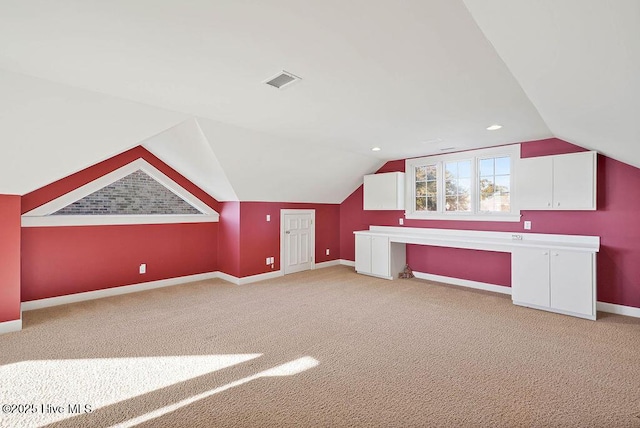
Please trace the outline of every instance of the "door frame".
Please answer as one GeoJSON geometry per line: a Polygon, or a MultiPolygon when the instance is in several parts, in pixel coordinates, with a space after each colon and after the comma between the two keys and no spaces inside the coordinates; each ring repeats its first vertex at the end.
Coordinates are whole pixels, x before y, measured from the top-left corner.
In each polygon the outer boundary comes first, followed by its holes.
{"type": "Polygon", "coordinates": [[[312,225],[310,242],[312,258],[311,263],[311,270],[315,269],[316,260],[315,249],[315,232],[316,228],[315,209],[280,209],[280,268],[282,275],[285,275],[285,215],[290,214],[311,214],[312,225]]]}

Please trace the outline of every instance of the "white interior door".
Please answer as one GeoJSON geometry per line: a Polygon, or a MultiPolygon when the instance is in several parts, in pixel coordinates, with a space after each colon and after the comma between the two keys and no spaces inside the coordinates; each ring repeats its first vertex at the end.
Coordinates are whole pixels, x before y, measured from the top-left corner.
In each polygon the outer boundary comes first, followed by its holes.
{"type": "Polygon", "coordinates": [[[283,237],[283,258],[282,258],[284,274],[287,274],[312,269],[313,265],[315,228],[314,221],[315,214],[313,210],[301,210],[287,213],[284,209],[282,215],[283,237]]]}

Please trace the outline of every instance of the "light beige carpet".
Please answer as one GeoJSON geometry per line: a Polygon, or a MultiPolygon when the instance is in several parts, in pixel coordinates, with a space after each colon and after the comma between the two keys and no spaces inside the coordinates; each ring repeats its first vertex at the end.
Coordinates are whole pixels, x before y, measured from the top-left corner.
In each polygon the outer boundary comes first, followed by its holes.
{"type": "Polygon", "coordinates": [[[35,415],[0,414],[0,426],[36,425],[55,421],[55,426],[107,426],[140,422],[147,427],[170,426],[349,426],[640,427],[640,320],[601,313],[595,322],[514,306],[508,296],[415,280],[385,281],[355,274],[352,268],[336,266],[243,286],[212,280],[24,313],[24,331],[0,336],[0,404],[51,404],[65,407],[62,415],[43,414],[39,406],[35,415]],[[294,366],[295,375],[269,376],[269,369],[291,362],[318,361],[318,365],[294,366]],[[69,414],[68,404],[91,404],[93,413],[69,414]]]}

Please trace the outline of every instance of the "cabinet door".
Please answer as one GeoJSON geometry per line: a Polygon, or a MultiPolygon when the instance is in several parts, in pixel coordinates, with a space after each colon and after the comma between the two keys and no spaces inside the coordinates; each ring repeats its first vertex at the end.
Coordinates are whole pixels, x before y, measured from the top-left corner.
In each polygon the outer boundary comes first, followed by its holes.
{"type": "Polygon", "coordinates": [[[392,173],[386,173],[367,175],[364,178],[364,210],[404,210],[404,173],[394,172],[392,173]]]}
{"type": "Polygon", "coordinates": [[[526,158],[519,161],[517,173],[517,201],[519,209],[528,210],[548,210],[552,209],[553,169],[553,161],[551,156],[546,157],[526,158]]]}
{"type": "Polygon", "coordinates": [[[355,235],[355,268],[357,272],[371,273],[371,236],[361,235],[355,235]]]}
{"type": "Polygon", "coordinates": [[[372,237],[371,244],[371,271],[373,274],[387,277],[390,276],[390,268],[389,237],[372,237]]]}
{"type": "Polygon", "coordinates": [[[521,304],[529,304],[544,307],[549,307],[550,303],[549,262],[549,251],[542,249],[520,248],[512,251],[512,298],[513,302],[521,304]]]}
{"type": "Polygon", "coordinates": [[[594,315],[594,305],[595,295],[593,270],[594,257],[593,253],[552,250],[550,264],[551,292],[551,308],[588,315],[594,315]]]}
{"type": "Polygon", "coordinates": [[[595,166],[596,152],[584,152],[564,155],[554,156],[553,177],[554,201],[553,200],[554,209],[565,210],[587,210],[596,208],[595,199],[595,166]]]}

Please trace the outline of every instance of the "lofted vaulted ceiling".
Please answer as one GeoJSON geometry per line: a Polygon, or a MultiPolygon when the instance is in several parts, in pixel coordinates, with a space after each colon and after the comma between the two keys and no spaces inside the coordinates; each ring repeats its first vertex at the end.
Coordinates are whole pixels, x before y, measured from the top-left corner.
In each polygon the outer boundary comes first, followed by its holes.
{"type": "Polygon", "coordinates": [[[133,0],[91,1],[74,0],[40,1],[0,0],[0,111],[0,193],[23,194],[140,143],[219,200],[340,202],[385,160],[509,143],[557,136],[640,167],[639,126],[631,117],[638,110],[639,17],[637,1],[503,1],[495,0],[321,1],[275,0],[264,2],[236,0],[167,1],[133,0]],[[263,82],[284,68],[303,80],[279,91],[263,82]],[[503,129],[489,133],[485,128],[497,122],[503,129]]]}

